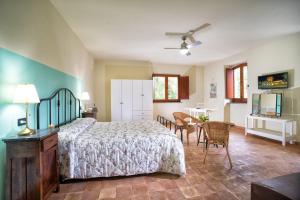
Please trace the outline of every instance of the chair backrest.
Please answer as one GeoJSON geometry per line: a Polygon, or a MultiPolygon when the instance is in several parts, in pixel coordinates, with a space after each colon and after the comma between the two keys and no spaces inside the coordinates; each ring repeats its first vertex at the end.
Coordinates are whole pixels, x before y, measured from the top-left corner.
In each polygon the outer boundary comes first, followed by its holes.
{"type": "Polygon", "coordinates": [[[184,120],[191,117],[187,114],[182,112],[174,112],[173,114],[175,121],[176,125],[187,126],[188,124],[188,122],[184,120]]]}
{"type": "Polygon", "coordinates": [[[210,121],[202,124],[205,130],[207,138],[209,141],[213,141],[213,143],[221,144],[225,144],[228,143],[229,136],[229,132],[230,126],[234,125],[233,124],[224,122],[210,121]]]}

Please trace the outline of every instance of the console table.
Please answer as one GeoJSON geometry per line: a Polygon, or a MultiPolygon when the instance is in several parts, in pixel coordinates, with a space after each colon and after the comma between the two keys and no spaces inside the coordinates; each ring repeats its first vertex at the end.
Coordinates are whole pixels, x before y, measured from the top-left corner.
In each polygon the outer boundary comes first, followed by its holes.
{"type": "Polygon", "coordinates": [[[291,142],[294,138],[296,134],[296,122],[294,119],[282,118],[276,118],[266,117],[260,116],[248,115],[245,120],[245,135],[249,134],[248,133],[268,138],[279,141],[281,141],[283,146],[285,146],[287,141],[291,142]],[[268,129],[265,128],[266,124],[266,122],[272,122],[279,123],[281,126],[281,131],[272,130],[268,129]],[[258,126],[258,121],[261,120],[262,122],[262,126],[260,129],[258,126]],[[250,121],[251,123],[248,122],[250,121]]]}

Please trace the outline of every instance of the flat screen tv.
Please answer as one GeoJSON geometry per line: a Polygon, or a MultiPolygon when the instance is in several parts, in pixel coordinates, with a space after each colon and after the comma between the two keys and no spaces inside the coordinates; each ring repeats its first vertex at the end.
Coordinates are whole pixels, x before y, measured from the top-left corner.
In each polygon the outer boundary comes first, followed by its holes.
{"type": "Polygon", "coordinates": [[[271,94],[253,94],[252,97],[252,114],[256,115],[260,115],[274,117],[280,117],[282,113],[282,94],[280,93],[273,93],[271,94]]]}
{"type": "Polygon", "coordinates": [[[264,75],[258,77],[258,89],[281,89],[288,88],[288,72],[283,72],[285,73],[278,73],[274,74],[264,75]]]}

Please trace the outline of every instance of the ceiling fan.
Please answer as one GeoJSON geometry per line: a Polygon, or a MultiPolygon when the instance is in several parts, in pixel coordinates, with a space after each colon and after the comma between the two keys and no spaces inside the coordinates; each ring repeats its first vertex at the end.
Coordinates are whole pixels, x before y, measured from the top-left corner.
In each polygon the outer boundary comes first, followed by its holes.
{"type": "Polygon", "coordinates": [[[197,47],[201,45],[202,43],[199,41],[195,40],[195,39],[193,36],[194,33],[203,29],[211,25],[208,23],[206,23],[194,29],[190,30],[189,31],[184,33],[176,32],[166,32],[165,35],[168,36],[180,36],[183,42],[181,44],[180,48],[163,48],[166,49],[179,49],[181,54],[188,56],[191,55],[189,49],[193,47],[197,47]],[[189,45],[186,41],[186,39],[189,39],[191,43],[189,45]]]}

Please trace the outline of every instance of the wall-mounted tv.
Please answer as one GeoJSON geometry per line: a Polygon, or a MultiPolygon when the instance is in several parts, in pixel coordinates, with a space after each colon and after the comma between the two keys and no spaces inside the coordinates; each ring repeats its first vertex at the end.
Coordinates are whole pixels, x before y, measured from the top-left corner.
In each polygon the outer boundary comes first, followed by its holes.
{"type": "Polygon", "coordinates": [[[258,77],[258,89],[281,89],[288,88],[288,72],[283,72],[285,73],[278,73],[274,74],[264,75],[258,77]]]}

